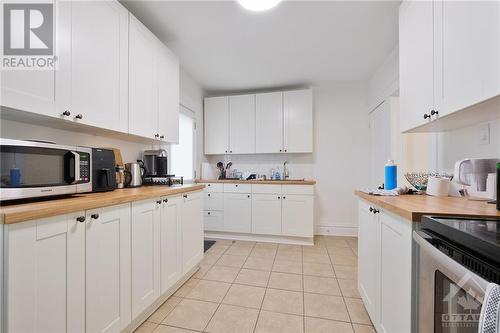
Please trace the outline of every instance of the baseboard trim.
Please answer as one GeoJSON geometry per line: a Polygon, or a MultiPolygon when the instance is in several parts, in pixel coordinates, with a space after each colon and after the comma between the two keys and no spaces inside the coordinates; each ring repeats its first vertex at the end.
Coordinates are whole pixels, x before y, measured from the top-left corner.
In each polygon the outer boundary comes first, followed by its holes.
{"type": "Polygon", "coordinates": [[[354,227],[332,226],[315,226],[314,229],[314,234],[317,235],[345,236],[356,237],[358,236],[358,227],[354,227]]]}
{"type": "Polygon", "coordinates": [[[312,237],[296,237],[282,236],[266,235],[262,235],[239,233],[232,233],[208,231],[205,231],[205,238],[216,239],[242,240],[248,241],[269,242],[286,244],[303,245],[313,245],[314,241],[312,237]]]}

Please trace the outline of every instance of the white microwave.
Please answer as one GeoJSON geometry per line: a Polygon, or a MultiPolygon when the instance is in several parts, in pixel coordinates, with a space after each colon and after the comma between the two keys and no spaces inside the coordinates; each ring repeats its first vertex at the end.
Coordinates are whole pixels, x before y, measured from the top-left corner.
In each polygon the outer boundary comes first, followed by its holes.
{"type": "Polygon", "coordinates": [[[0,139],[0,201],[73,194],[92,191],[91,148],[58,145],[50,142],[28,141],[5,139],[0,139]]]}

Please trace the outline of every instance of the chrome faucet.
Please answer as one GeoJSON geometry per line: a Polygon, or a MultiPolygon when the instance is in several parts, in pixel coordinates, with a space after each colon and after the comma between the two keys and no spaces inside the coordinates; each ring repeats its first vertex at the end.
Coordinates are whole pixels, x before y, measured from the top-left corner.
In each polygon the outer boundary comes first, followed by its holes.
{"type": "Polygon", "coordinates": [[[289,171],[287,166],[288,162],[289,161],[285,161],[283,164],[283,180],[287,180],[289,177],[289,171]]]}

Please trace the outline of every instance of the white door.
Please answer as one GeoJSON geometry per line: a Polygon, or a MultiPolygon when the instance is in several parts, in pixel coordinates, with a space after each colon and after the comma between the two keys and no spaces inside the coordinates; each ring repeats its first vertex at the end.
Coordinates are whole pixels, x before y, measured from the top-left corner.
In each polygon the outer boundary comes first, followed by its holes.
{"type": "MultiPolygon", "coordinates": [[[[385,332],[411,332],[411,297],[412,291],[411,277],[412,257],[411,253],[412,241],[412,230],[411,223],[402,219],[394,217],[382,212],[380,216],[380,303],[380,312],[379,317],[380,331],[385,332]]],[[[373,279],[374,271],[371,270],[369,279],[373,279]]],[[[368,280],[368,276],[364,276],[364,281],[368,280]]],[[[368,241],[365,236],[364,241],[368,241]]],[[[358,244],[362,244],[360,239],[358,244]]],[[[362,272],[368,274],[368,271],[362,272]]]]}
{"type": "Polygon", "coordinates": [[[385,183],[384,168],[388,160],[396,157],[391,157],[391,116],[390,103],[385,101],[373,111],[369,114],[370,126],[370,148],[371,162],[370,166],[371,176],[371,184],[372,188],[377,188],[385,183]]]}
{"type": "Polygon", "coordinates": [[[434,33],[434,21],[433,1],[404,1],[400,7],[399,20],[400,97],[401,113],[400,121],[401,123],[401,131],[406,131],[430,121],[430,118],[424,120],[424,114],[429,114],[434,106],[434,84],[435,80],[434,63],[434,47],[433,43],[434,33]]]}
{"type": "Polygon", "coordinates": [[[358,290],[364,302],[367,311],[370,316],[372,321],[377,325],[378,319],[378,310],[379,270],[379,249],[378,240],[380,237],[380,228],[379,215],[370,211],[368,205],[360,201],[358,212],[359,216],[358,219],[359,223],[358,230],[358,290]]]}
{"type": "Polygon", "coordinates": [[[179,60],[166,46],[158,42],[160,44],[158,56],[158,130],[161,140],[171,143],[179,143],[179,119],[180,87],[179,60]]]}
{"type": "Polygon", "coordinates": [[[161,219],[160,231],[161,235],[160,245],[161,251],[160,257],[161,275],[161,294],[165,293],[168,289],[174,285],[182,275],[182,219],[182,197],[177,196],[177,197],[162,198],[161,219]]]}
{"type": "Polygon", "coordinates": [[[281,194],[252,194],[251,229],[252,233],[263,234],[280,235],[282,227],[281,222],[282,212],[281,201],[281,194]]]}
{"type": "Polygon", "coordinates": [[[85,332],[85,233],[84,212],[77,213],[30,221],[10,225],[6,225],[6,243],[5,264],[8,268],[5,272],[5,290],[6,332],[85,332]],[[82,222],[77,221],[77,217],[82,217],[82,222]]]}
{"type": "Polygon", "coordinates": [[[205,98],[204,102],[205,150],[205,154],[225,154],[229,152],[229,104],[227,95],[222,97],[205,98]]]}
{"type": "Polygon", "coordinates": [[[131,244],[131,272],[132,284],[131,288],[132,294],[132,321],[140,314],[160,296],[160,203],[150,199],[132,203],[131,244]]]}
{"type": "Polygon", "coordinates": [[[312,195],[288,195],[284,194],[282,198],[282,234],[287,236],[308,237],[313,237],[313,212],[314,200],[312,195]]]}
{"type": "Polygon", "coordinates": [[[273,92],[269,93],[256,94],[256,116],[255,120],[256,132],[256,153],[279,153],[283,151],[283,92],[273,92]]]}
{"type": "Polygon", "coordinates": [[[131,322],[130,286],[130,204],[86,211],[86,331],[99,333],[110,332],[119,332],[131,322]]]}
{"type": "Polygon", "coordinates": [[[222,211],[204,211],[204,230],[207,231],[224,231],[224,212],[222,211]]]}
{"type": "Polygon", "coordinates": [[[247,233],[251,232],[251,206],[252,202],[250,194],[234,193],[224,193],[224,231],[233,232],[238,232],[247,233]]]}
{"type": "Polygon", "coordinates": [[[305,90],[289,91],[283,92],[283,124],[284,152],[293,153],[308,153],[313,151],[313,122],[312,99],[312,90],[310,89],[305,90]]]}
{"type": "Polygon", "coordinates": [[[437,68],[443,76],[441,81],[436,87],[436,106],[442,116],[459,110],[500,94],[500,3],[496,1],[437,1],[435,6],[436,28],[436,60],[437,68]]]}
{"type": "MultiPolygon", "coordinates": [[[[56,117],[62,117],[63,108],[61,111],[58,107],[59,104],[64,104],[59,95],[56,95],[56,83],[63,80],[62,72],[54,68],[51,70],[1,70],[0,81],[1,95],[0,104],[9,108],[31,112],[56,117]]],[[[44,2],[54,4],[54,54],[57,58],[58,65],[70,62],[70,37],[66,29],[61,29],[61,24],[66,24],[70,19],[71,15],[69,6],[63,5],[58,1],[50,0],[44,2]]],[[[0,14],[4,23],[3,4],[0,10],[0,14]]]]}
{"type": "Polygon", "coordinates": [[[76,1],[71,3],[71,27],[67,27],[71,34],[71,81],[66,83],[71,87],[71,101],[67,108],[71,111],[70,119],[95,126],[124,132],[128,132],[128,11],[117,1],[76,1]]]}
{"type": "Polygon", "coordinates": [[[159,138],[159,134],[157,130],[158,118],[158,103],[157,75],[156,71],[157,67],[157,40],[149,30],[130,13],[129,34],[129,133],[135,135],[150,138],[159,138]]]}
{"type": "Polygon", "coordinates": [[[255,153],[255,95],[241,95],[237,96],[229,96],[229,153],[240,154],[255,153]]]}
{"type": "Polygon", "coordinates": [[[182,214],[182,251],[183,273],[186,273],[197,265],[203,258],[204,243],[203,216],[202,217],[203,202],[202,191],[197,192],[192,192],[183,195],[182,214]]]}

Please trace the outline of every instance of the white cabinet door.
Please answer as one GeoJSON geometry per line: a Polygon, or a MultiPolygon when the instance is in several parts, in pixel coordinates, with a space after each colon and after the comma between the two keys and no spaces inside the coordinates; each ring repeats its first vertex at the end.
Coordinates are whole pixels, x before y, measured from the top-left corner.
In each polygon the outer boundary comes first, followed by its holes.
{"type": "Polygon", "coordinates": [[[86,294],[86,331],[99,333],[110,332],[119,332],[129,324],[131,320],[130,285],[130,204],[91,210],[86,212],[86,294]]]}
{"type": "Polygon", "coordinates": [[[71,3],[71,33],[71,69],[70,82],[65,83],[70,86],[71,92],[70,104],[66,108],[70,110],[71,114],[68,118],[79,122],[95,126],[124,132],[128,132],[128,11],[117,1],[76,1],[71,3]],[[82,120],[74,117],[78,115],[82,115],[82,120]]]}
{"type": "Polygon", "coordinates": [[[307,90],[287,91],[283,93],[283,139],[284,152],[293,153],[307,153],[313,151],[313,122],[312,99],[312,90],[308,89],[307,90]]]}
{"type": "Polygon", "coordinates": [[[131,244],[131,272],[132,284],[131,288],[132,294],[132,320],[140,314],[160,296],[160,204],[150,199],[132,203],[131,244]]]}
{"type": "Polygon", "coordinates": [[[282,234],[287,236],[308,237],[313,237],[313,218],[314,198],[310,195],[286,195],[284,194],[282,198],[282,234]]]}
{"type": "Polygon", "coordinates": [[[436,46],[436,67],[443,76],[441,82],[436,82],[436,106],[441,116],[454,112],[500,94],[500,3],[496,1],[437,1],[435,5],[435,14],[436,20],[435,39],[439,42],[436,46]]]}
{"type": "Polygon", "coordinates": [[[160,227],[161,237],[160,245],[161,251],[160,257],[161,277],[161,294],[165,293],[169,288],[173,286],[182,275],[182,219],[182,205],[183,201],[181,197],[177,196],[177,197],[162,198],[161,219],[161,223],[160,227]]]}
{"type": "Polygon", "coordinates": [[[379,281],[380,274],[379,265],[379,246],[378,241],[380,237],[380,228],[379,215],[369,211],[370,206],[361,201],[359,202],[358,217],[358,290],[364,302],[367,311],[373,323],[377,326],[378,320],[378,311],[379,307],[378,303],[379,281]]]}
{"type": "MultiPolygon", "coordinates": [[[[383,212],[380,215],[380,250],[379,254],[380,258],[379,262],[380,268],[380,305],[379,320],[381,332],[411,332],[411,277],[412,257],[411,253],[412,243],[412,223],[383,212]]],[[[369,274],[369,277],[365,275],[363,280],[374,279],[374,271],[367,271],[363,270],[363,274],[369,274]]],[[[369,235],[364,235],[364,239],[359,239],[358,243],[371,241],[365,237],[373,237],[374,233],[369,235]]],[[[363,265],[370,264],[365,262],[363,265]]]]}
{"type": "MultiPolygon", "coordinates": [[[[0,80],[1,96],[0,101],[1,105],[14,109],[26,111],[56,117],[62,117],[63,110],[58,109],[58,104],[64,104],[59,95],[56,95],[56,82],[60,82],[63,77],[63,72],[54,68],[51,70],[46,69],[40,70],[2,70],[0,80]]],[[[61,24],[66,25],[70,18],[70,9],[67,5],[63,5],[58,1],[45,1],[54,5],[54,54],[57,58],[57,65],[61,65],[61,61],[68,63],[70,60],[69,55],[70,35],[66,29],[61,29],[61,24]]],[[[4,15],[2,6],[0,10],[2,17],[2,23],[4,15]]]]}
{"type": "Polygon", "coordinates": [[[224,231],[235,232],[240,232],[247,233],[251,232],[251,194],[233,193],[224,193],[224,231]]]}
{"type": "Polygon", "coordinates": [[[227,95],[222,97],[205,98],[204,102],[205,150],[205,154],[224,154],[228,153],[229,147],[229,104],[227,95]]]}
{"type": "Polygon", "coordinates": [[[229,96],[229,153],[242,154],[255,153],[255,95],[238,95],[238,96],[229,96]]]}
{"type": "Polygon", "coordinates": [[[399,16],[400,88],[400,106],[401,114],[400,118],[401,128],[403,132],[411,129],[430,121],[430,118],[424,120],[424,114],[429,114],[434,106],[434,83],[435,79],[434,64],[434,47],[433,43],[434,29],[434,1],[404,1],[400,8],[399,16]]]}
{"type": "Polygon", "coordinates": [[[256,94],[256,153],[280,153],[283,149],[283,92],[274,92],[268,93],[256,94]]]}
{"type": "Polygon", "coordinates": [[[253,234],[261,234],[280,235],[282,226],[281,221],[282,210],[281,203],[281,194],[252,194],[251,230],[253,234]]]}
{"type": "Polygon", "coordinates": [[[79,222],[75,219],[80,216],[84,219],[84,212],[24,222],[6,226],[6,243],[5,264],[8,268],[5,272],[5,281],[6,293],[5,297],[6,327],[6,332],[85,332],[85,224],[79,222]]]}
{"type": "Polygon", "coordinates": [[[157,54],[157,40],[149,30],[130,13],[129,34],[129,133],[143,137],[154,138],[157,133],[158,115],[158,95],[156,70],[157,54]]]}
{"type": "Polygon", "coordinates": [[[179,143],[179,123],[180,87],[179,60],[166,46],[160,43],[158,58],[158,131],[161,140],[171,143],[179,143]]]}
{"type": "Polygon", "coordinates": [[[222,193],[216,193],[208,192],[210,193],[205,192],[204,195],[204,210],[211,211],[215,210],[216,211],[222,211],[224,208],[224,194],[222,193]]]}
{"type": "Polygon", "coordinates": [[[203,212],[203,202],[202,191],[188,193],[183,195],[182,216],[182,253],[183,273],[186,273],[197,265],[202,260],[204,247],[203,212]]]}
{"type": "Polygon", "coordinates": [[[224,231],[224,212],[222,211],[205,211],[204,214],[204,230],[207,231],[224,231]]]}

